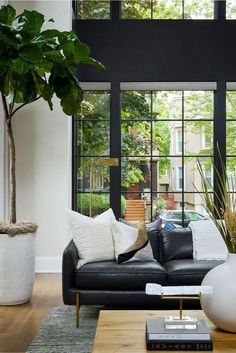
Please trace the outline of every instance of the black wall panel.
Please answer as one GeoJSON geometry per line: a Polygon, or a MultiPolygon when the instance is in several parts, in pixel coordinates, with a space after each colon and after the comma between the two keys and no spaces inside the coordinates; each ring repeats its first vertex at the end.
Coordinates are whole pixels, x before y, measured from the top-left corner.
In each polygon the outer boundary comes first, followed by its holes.
{"type": "Polygon", "coordinates": [[[73,20],[73,27],[80,39],[91,47],[93,57],[101,61],[107,68],[107,72],[99,72],[89,66],[83,65],[79,72],[80,81],[153,81],[217,81],[221,80],[230,81],[236,81],[236,48],[235,44],[236,30],[236,21],[204,20],[189,21],[185,20],[154,20],[150,21],[124,20],[117,21],[105,20],[73,20]]]}

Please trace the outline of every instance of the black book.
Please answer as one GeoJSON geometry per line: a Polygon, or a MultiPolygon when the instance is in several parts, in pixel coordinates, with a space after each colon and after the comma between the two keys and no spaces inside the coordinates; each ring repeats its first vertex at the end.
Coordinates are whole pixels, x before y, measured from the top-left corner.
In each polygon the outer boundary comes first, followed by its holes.
{"type": "Polygon", "coordinates": [[[147,320],[146,328],[146,332],[147,350],[185,350],[208,351],[213,350],[213,345],[210,332],[205,323],[204,320],[198,320],[198,325],[197,329],[166,329],[164,325],[164,319],[156,319],[152,320],[147,320]]]}

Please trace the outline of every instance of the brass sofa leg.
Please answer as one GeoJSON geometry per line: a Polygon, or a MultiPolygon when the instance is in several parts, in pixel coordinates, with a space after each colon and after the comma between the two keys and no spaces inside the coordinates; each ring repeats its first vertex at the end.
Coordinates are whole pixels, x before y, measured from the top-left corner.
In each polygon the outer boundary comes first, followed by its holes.
{"type": "Polygon", "coordinates": [[[76,293],[76,326],[78,329],[79,325],[79,318],[80,304],[79,297],[79,293],[76,293]]]}

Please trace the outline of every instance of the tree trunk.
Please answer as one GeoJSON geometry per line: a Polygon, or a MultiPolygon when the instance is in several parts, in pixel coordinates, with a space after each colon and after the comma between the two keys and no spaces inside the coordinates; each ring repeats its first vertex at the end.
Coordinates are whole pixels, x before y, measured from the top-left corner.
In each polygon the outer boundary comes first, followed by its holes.
{"type": "Polygon", "coordinates": [[[13,133],[11,123],[11,119],[8,119],[6,123],[7,129],[8,144],[9,150],[9,165],[10,173],[9,177],[10,185],[10,208],[9,206],[10,214],[10,223],[16,223],[16,177],[15,172],[16,168],[15,161],[15,146],[13,133]]]}

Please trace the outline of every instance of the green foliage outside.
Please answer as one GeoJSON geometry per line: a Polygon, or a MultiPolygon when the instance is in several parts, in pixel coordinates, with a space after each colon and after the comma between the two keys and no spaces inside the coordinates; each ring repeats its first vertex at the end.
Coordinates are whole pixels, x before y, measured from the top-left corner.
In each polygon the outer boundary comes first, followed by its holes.
{"type": "Polygon", "coordinates": [[[83,1],[83,0],[77,2],[77,17],[81,19],[109,19],[110,17],[110,1],[108,0],[91,0],[83,1]]]}
{"type": "MultiPolygon", "coordinates": [[[[155,118],[159,115],[166,118],[168,109],[166,105],[162,102],[155,116],[151,113],[150,102],[149,100],[151,92],[144,92],[128,91],[122,93],[121,112],[122,122],[121,126],[122,150],[122,156],[126,157],[135,156],[141,156],[136,158],[123,158],[122,163],[122,186],[127,188],[144,180],[142,169],[142,165],[150,161],[141,155],[150,155],[151,118],[155,118]],[[150,121],[132,121],[132,119],[150,119],[150,121]]],[[[90,158],[84,158],[80,161],[81,165],[78,169],[78,177],[89,174],[91,169],[91,163],[97,164],[98,169],[100,156],[109,155],[109,117],[110,107],[109,94],[102,92],[87,92],[84,96],[81,110],[80,121],[78,124],[78,136],[77,141],[78,145],[79,155],[88,156],[99,156],[90,158]]],[[[161,121],[152,124],[152,136],[153,150],[157,155],[161,154],[166,156],[169,154],[170,140],[170,133],[167,121],[161,121]]],[[[162,157],[159,163],[159,170],[160,176],[164,175],[169,168],[169,161],[168,157],[162,157]]],[[[108,178],[108,171],[103,168],[103,177],[108,178]]]]}
{"type": "MultiPolygon", "coordinates": [[[[214,0],[184,0],[184,14],[183,11],[183,0],[125,0],[121,2],[121,15],[122,19],[134,19],[138,20],[145,19],[182,19],[183,17],[186,19],[212,19],[214,16],[214,0]]],[[[77,2],[77,17],[83,19],[110,19],[110,2],[107,0],[83,0],[77,2]]],[[[232,17],[234,6],[232,0],[227,0],[227,6],[229,2],[230,9],[227,13],[232,17]]]]}
{"type": "Polygon", "coordinates": [[[156,201],[156,210],[154,211],[159,212],[165,209],[166,204],[165,200],[161,197],[159,197],[156,201]]]}
{"type": "MultiPolygon", "coordinates": [[[[101,213],[109,208],[110,201],[109,200],[109,195],[101,195],[93,194],[91,195],[92,205],[92,216],[95,216],[101,213]]],[[[84,194],[80,193],[82,194],[77,194],[77,199],[78,211],[85,215],[89,216],[90,198],[90,194],[84,194]]]]}
{"type": "MultiPolygon", "coordinates": [[[[100,214],[106,210],[110,207],[110,204],[109,195],[103,195],[93,194],[91,195],[92,205],[92,216],[95,216],[100,214]]],[[[90,194],[80,193],[81,194],[77,194],[77,203],[78,211],[85,215],[89,216],[90,202],[90,194]]],[[[126,201],[123,195],[121,197],[121,216],[123,216],[125,212],[125,209],[126,201]]]]}
{"type": "MultiPolygon", "coordinates": [[[[132,119],[156,119],[152,111],[150,98],[151,92],[126,91],[122,93],[121,106],[121,116],[122,120],[121,131],[121,135],[122,155],[127,157],[141,155],[150,155],[151,151],[151,129],[152,131],[152,137],[153,153],[160,155],[168,155],[170,146],[170,132],[168,126],[168,122],[164,121],[160,121],[157,123],[152,123],[148,121],[132,121],[132,119]]],[[[127,188],[131,185],[134,185],[144,180],[141,166],[144,162],[149,163],[149,159],[144,157],[139,157],[135,158],[128,158],[124,159],[122,167],[122,186],[127,188]]],[[[164,175],[169,168],[169,159],[166,157],[161,157],[159,164],[159,168],[160,176],[164,175]]],[[[165,106],[162,106],[162,110],[160,106],[160,113],[162,117],[165,116],[165,106]]]]}
{"type": "Polygon", "coordinates": [[[214,17],[214,0],[184,0],[184,17],[183,14],[183,0],[161,0],[153,1],[147,0],[133,1],[127,0],[129,1],[122,1],[122,18],[127,19],[182,19],[183,17],[186,19],[195,19],[200,18],[210,19],[214,17]]]}

